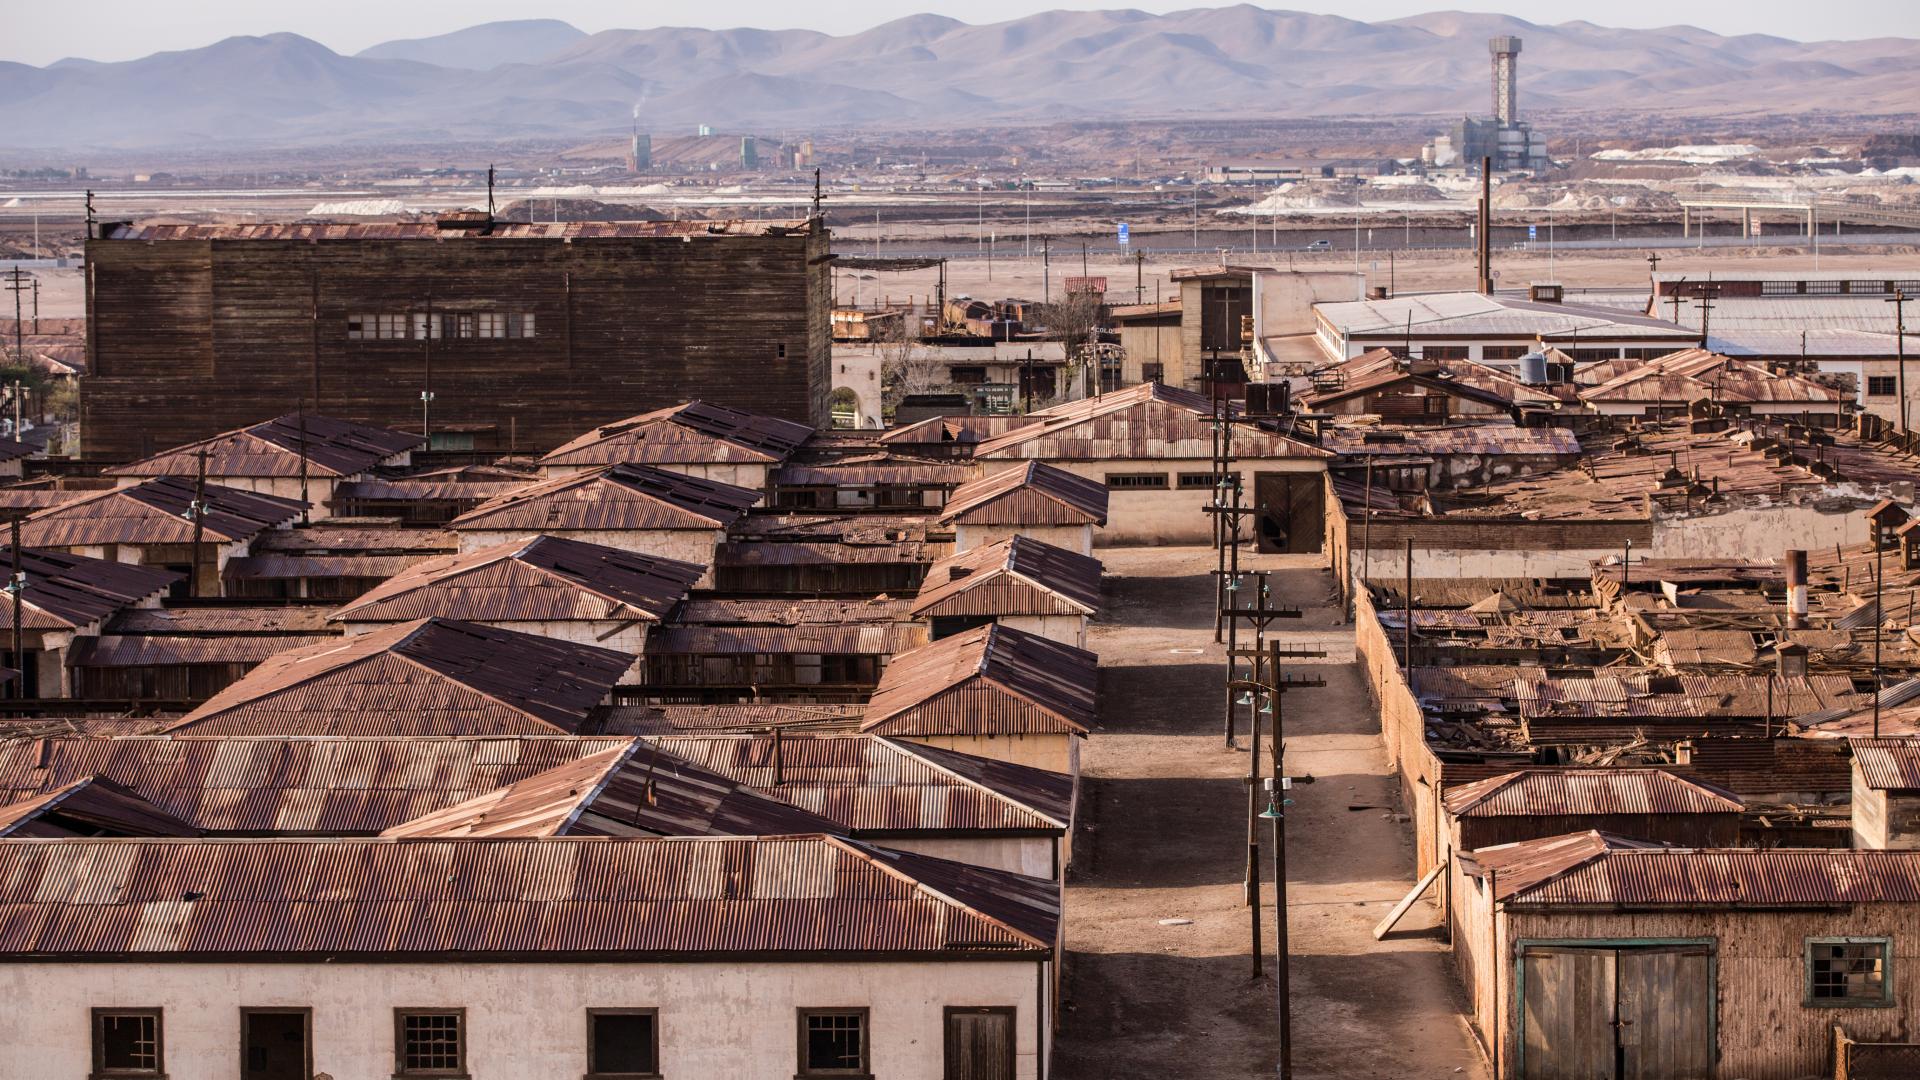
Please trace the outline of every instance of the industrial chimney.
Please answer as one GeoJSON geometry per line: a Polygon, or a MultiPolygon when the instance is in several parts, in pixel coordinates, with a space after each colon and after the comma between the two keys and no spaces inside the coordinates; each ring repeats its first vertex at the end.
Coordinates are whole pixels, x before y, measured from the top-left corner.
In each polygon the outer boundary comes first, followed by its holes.
{"type": "Polygon", "coordinates": [[[1492,82],[1494,114],[1499,124],[1504,127],[1518,123],[1517,92],[1517,58],[1522,46],[1521,38],[1511,36],[1498,36],[1489,40],[1489,48],[1492,55],[1492,82]]]}

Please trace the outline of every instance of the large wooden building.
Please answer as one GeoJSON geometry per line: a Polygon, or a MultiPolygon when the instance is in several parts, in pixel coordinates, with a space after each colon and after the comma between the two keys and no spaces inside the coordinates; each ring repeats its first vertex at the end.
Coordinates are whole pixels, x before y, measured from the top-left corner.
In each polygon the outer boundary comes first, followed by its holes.
{"type": "Polygon", "coordinates": [[[349,225],[102,225],[87,243],[88,371],[81,402],[84,452],[90,458],[125,461],[304,407],[313,412],[418,432],[425,418],[434,448],[549,450],[588,428],[692,398],[813,424],[826,422],[829,384],[829,236],[816,222],[505,223],[466,213],[434,222],[349,225]]]}

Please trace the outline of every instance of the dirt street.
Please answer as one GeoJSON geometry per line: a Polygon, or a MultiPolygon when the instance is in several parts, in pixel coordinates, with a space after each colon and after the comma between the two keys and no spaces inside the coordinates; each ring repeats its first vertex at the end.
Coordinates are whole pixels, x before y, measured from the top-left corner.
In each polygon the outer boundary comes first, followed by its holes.
{"type": "MultiPolygon", "coordinates": [[[[1249,914],[1244,899],[1247,751],[1223,746],[1223,647],[1212,642],[1211,551],[1202,547],[1100,550],[1109,577],[1105,608],[1089,643],[1102,656],[1101,723],[1084,748],[1081,823],[1066,900],[1066,1005],[1054,1062],[1062,1080],[1134,1077],[1271,1078],[1277,1061],[1272,885],[1263,888],[1264,975],[1250,978],[1249,914]]],[[[1484,1065],[1464,1021],[1432,904],[1421,904],[1385,942],[1374,942],[1369,931],[1411,884],[1412,856],[1363,682],[1352,663],[1352,632],[1330,599],[1331,583],[1317,556],[1246,556],[1242,568],[1276,570],[1277,602],[1304,610],[1279,635],[1290,645],[1327,650],[1326,660],[1288,663],[1288,678],[1323,677],[1326,686],[1289,691],[1286,698],[1286,770],[1318,779],[1295,790],[1288,825],[1295,1076],[1335,1078],[1484,1077],[1484,1065]]],[[[1263,878],[1271,880],[1266,821],[1261,824],[1263,878]]]]}

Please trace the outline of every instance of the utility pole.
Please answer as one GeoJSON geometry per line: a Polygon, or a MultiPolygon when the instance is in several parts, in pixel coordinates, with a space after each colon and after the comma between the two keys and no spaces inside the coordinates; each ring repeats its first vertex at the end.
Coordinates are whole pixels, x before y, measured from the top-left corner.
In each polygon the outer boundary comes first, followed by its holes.
{"type": "Polygon", "coordinates": [[[208,451],[204,443],[196,452],[197,468],[193,499],[190,503],[188,512],[193,522],[192,547],[192,563],[189,576],[189,597],[198,598],[200,594],[199,584],[206,505],[205,500],[205,491],[208,451]]]}
{"type": "Polygon", "coordinates": [[[11,572],[6,588],[12,599],[12,636],[13,666],[17,674],[13,682],[13,697],[24,698],[26,676],[22,635],[22,596],[25,586],[25,576],[21,569],[21,551],[20,520],[16,517],[10,522],[11,544],[11,572]]]}
{"type": "Polygon", "coordinates": [[[436,327],[433,315],[431,290],[427,294],[424,332],[423,355],[423,385],[420,395],[422,414],[422,435],[425,442],[424,449],[431,451],[430,426],[430,407],[434,397],[431,387],[431,371],[432,345],[436,327]]]}
{"type": "Polygon", "coordinates": [[[1144,250],[1136,250],[1133,256],[1136,266],[1136,304],[1143,302],[1144,293],[1143,272],[1145,254],[1144,250]]]}
{"type": "Polygon", "coordinates": [[[22,397],[24,390],[24,385],[21,380],[16,379],[11,383],[13,412],[13,438],[17,441],[21,441],[22,427],[22,397]]]}
{"type": "Polygon", "coordinates": [[[306,426],[304,416],[304,398],[301,398],[297,411],[298,423],[298,436],[300,499],[303,503],[302,516],[302,525],[311,524],[309,493],[309,458],[306,426]]]}
{"type": "Polygon", "coordinates": [[[1896,357],[1900,406],[1899,419],[1902,433],[1908,431],[1908,406],[1906,376],[1904,357],[1904,305],[1908,299],[1903,290],[1896,289],[1892,298],[1886,301],[1895,305],[1896,317],[1896,357]]]}
{"type": "Polygon", "coordinates": [[[22,294],[30,287],[25,283],[29,276],[16,265],[9,273],[9,282],[6,287],[14,293],[16,310],[15,327],[15,363],[25,365],[23,338],[24,326],[22,319],[22,294]]]}
{"type": "Polygon", "coordinates": [[[1719,286],[1714,282],[1704,282],[1701,286],[1700,304],[1701,322],[1701,348],[1706,349],[1708,345],[1710,311],[1714,308],[1713,299],[1717,294],[1719,286]]]}

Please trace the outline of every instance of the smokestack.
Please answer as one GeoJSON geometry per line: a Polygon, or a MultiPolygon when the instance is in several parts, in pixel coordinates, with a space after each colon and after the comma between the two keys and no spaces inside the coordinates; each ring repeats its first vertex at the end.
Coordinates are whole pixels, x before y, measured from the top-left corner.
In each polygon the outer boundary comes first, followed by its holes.
{"type": "Polygon", "coordinates": [[[1517,57],[1521,49],[1521,38],[1510,36],[1501,36],[1490,39],[1489,48],[1492,55],[1492,81],[1494,114],[1501,127],[1511,126],[1518,121],[1517,98],[1517,57]]]}
{"type": "Polygon", "coordinates": [[[1808,606],[1808,572],[1807,555],[1804,550],[1789,549],[1786,553],[1785,575],[1787,585],[1788,629],[1805,629],[1807,624],[1808,606]]]}
{"type": "Polygon", "coordinates": [[[1490,296],[1493,292],[1493,282],[1490,265],[1491,251],[1490,241],[1491,203],[1490,157],[1482,157],[1482,192],[1479,204],[1477,228],[1478,234],[1477,255],[1478,289],[1481,294],[1490,296]]]}

